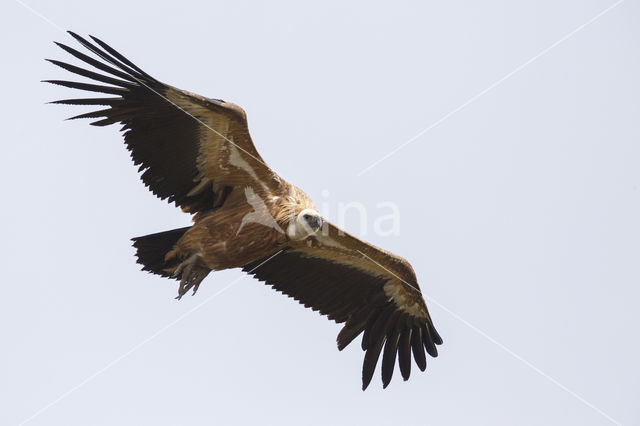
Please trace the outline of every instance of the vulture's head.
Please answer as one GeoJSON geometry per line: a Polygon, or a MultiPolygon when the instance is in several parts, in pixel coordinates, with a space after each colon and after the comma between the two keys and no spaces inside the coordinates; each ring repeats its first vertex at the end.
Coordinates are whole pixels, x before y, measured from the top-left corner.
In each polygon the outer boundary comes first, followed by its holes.
{"type": "Polygon", "coordinates": [[[288,236],[292,239],[303,239],[319,231],[323,225],[323,220],[320,214],[316,210],[307,208],[302,210],[297,216],[294,221],[291,222],[287,230],[288,236]]]}

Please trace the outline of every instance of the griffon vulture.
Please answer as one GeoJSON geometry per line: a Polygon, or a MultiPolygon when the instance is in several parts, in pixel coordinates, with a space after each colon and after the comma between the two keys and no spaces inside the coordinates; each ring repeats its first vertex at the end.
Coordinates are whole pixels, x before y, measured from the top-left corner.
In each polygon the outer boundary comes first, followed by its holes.
{"type": "Polygon", "coordinates": [[[410,377],[412,355],[420,371],[426,368],[425,351],[434,358],[442,341],[434,327],[411,265],[404,259],[352,236],[324,220],[304,192],[280,177],[265,164],[250,138],[245,111],[235,104],[183,91],[156,80],[101,40],[91,36],[93,43],[73,32],[69,32],[93,57],[60,43],[55,43],[71,55],[96,69],[91,70],[54,60],[49,61],[72,73],[95,80],[91,83],[55,80],[45,81],[58,85],[112,96],[59,100],[56,104],[102,106],[98,110],[71,117],[96,119],[90,124],[100,126],[121,123],[126,145],[145,185],[159,198],[166,199],[194,216],[192,226],[134,238],[138,261],[146,271],[179,281],[178,299],[190,289],[195,293],[203,279],[213,270],[238,268],[344,326],[337,337],[338,350],[342,350],[363,332],[362,347],[365,352],[362,375],[363,391],[369,384],[382,352],[381,376],[384,388],[390,383],[397,359],[402,377],[406,380],[410,377]]]}

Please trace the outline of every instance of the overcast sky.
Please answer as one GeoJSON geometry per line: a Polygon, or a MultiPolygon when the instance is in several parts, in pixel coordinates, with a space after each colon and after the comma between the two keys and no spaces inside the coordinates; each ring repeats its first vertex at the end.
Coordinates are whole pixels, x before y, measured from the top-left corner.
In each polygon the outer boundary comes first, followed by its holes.
{"type": "MultiPolygon", "coordinates": [[[[1,261],[4,289],[0,304],[0,425],[139,425],[290,424],[575,425],[640,424],[640,345],[638,341],[640,282],[640,5],[632,0],[542,1],[356,2],[174,2],[4,0],[0,8],[0,43],[3,58],[1,187],[1,261]],[[366,239],[411,261],[444,344],[423,374],[415,368],[410,380],[403,383],[397,370],[389,388],[382,390],[378,370],[367,392],[360,391],[362,354],[358,341],[341,353],[334,342],[340,327],[236,270],[211,273],[195,296],[176,301],[176,282],[139,272],[129,238],[188,225],[190,217],[152,195],[138,179],[116,127],[98,128],[62,119],[88,110],[44,103],[79,95],[38,81],[69,76],[42,59],[70,59],[52,40],[78,46],[61,29],[100,36],[157,79],[190,91],[235,102],[247,110],[252,136],[262,156],[281,176],[305,190],[335,221],[340,203],[359,202],[367,208],[366,239]],[[393,203],[401,213],[399,233],[385,236],[374,233],[374,218],[389,212],[378,204],[393,203]],[[359,172],[403,146],[363,174],[359,172]]],[[[348,215],[345,228],[361,235],[361,225],[356,214],[348,215]]]]}

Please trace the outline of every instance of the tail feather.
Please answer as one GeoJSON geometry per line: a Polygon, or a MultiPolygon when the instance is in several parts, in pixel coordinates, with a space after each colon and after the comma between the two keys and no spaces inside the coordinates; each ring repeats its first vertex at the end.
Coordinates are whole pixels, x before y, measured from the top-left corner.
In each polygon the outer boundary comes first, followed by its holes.
{"type": "Polygon", "coordinates": [[[172,276],[165,270],[177,266],[179,262],[176,258],[166,263],[165,258],[166,255],[190,227],[186,227],[168,231],[132,238],[133,245],[137,250],[136,254],[138,263],[143,265],[142,270],[151,272],[166,277],[172,276]]]}

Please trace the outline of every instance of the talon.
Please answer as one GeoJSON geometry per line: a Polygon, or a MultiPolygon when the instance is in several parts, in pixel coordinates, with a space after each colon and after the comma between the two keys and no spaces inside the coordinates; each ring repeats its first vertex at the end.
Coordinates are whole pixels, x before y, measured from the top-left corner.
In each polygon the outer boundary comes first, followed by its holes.
{"type": "Polygon", "coordinates": [[[184,294],[193,288],[193,296],[197,291],[199,286],[203,279],[207,276],[210,271],[211,270],[197,263],[200,258],[200,254],[194,254],[184,261],[177,267],[172,275],[177,278],[180,277],[180,282],[176,299],[180,300],[184,294]]]}
{"type": "Polygon", "coordinates": [[[192,296],[195,296],[196,293],[202,280],[205,278],[208,272],[201,276],[201,274],[203,273],[199,272],[197,273],[197,277],[193,278],[196,280],[193,286],[193,291],[192,296]]]}
{"type": "Polygon", "coordinates": [[[174,271],[172,275],[174,278],[178,277],[182,271],[183,267],[183,266],[182,262],[174,271]]]}

